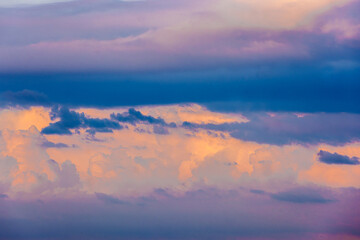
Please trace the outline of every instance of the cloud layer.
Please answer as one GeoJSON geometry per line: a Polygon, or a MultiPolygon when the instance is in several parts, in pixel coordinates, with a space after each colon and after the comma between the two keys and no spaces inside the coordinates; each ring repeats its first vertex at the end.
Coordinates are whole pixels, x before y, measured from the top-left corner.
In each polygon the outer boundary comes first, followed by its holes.
{"type": "Polygon", "coordinates": [[[143,1],[41,0],[17,1],[0,2],[0,239],[267,239],[308,239],[349,240],[359,239],[360,158],[360,35],[359,0],[147,0],[143,1]]]}
{"type": "Polygon", "coordinates": [[[0,238],[14,239],[28,237],[39,239],[44,238],[61,239],[65,238],[72,239],[86,238],[97,239],[116,239],[120,238],[133,239],[194,239],[216,239],[224,237],[228,239],[310,239],[321,239],[325,236],[329,239],[357,239],[359,235],[356,202],[360,199],[358,190],[343,189],[326,194],[338,196],[337,201],[324,204],[320,204],[320,210],[314,210],[314,206],[318,207],[320,202],[311,200],[304,204],[291,203],[287,205],[280,199],[270,199],[266,196],[248,193],[246,189],[229,191],[217,189],[209,189],[205,188],[187,192],[180,196],[175,196],[165,189],[158,189],[142,197],[127,199],[120,199],[114,196],[102,194],[80,196],[76,199],[71,200],[61,199],[51,199],[43,201],[15,202],[8,200],[1,200],[0,211],[6,214],[22,209],[21,220],[10,214],[7,219],[2,215],[0,222],[5,228],[0,234],[0,238]],[[352,209],[351,211],[338,211],[345,206],[352,209]],[[337,218],[347,219],[346,223],[338,223],[337,218]]]}
{"type": "Polygon", "coordinates": [[[337,62],[343,60],[358,63],[358,55],[355,53],[359,39],[359,21],[354,11],[358,6],[358,1],[318,1],[314,3],[307,1],[296,1],[289,5],[286,1],[271,1],[266,4],[247,0],[236,1],[227,0],[222,3],[201,0],[177,2],[173,1],[145,1],[139,2],[105,1],[98,3],[84,0],[21,9],[2,9],[1,28],[4,33],[0,50],[4,60],[0,62],[0,72],[29,71],[114,71],[190,69],[197,69],[218,67],[229,68],[249,65],[262,66],[271,66],[271,61],[281,65],[289,61],[294,63],[294,68],[303,67],[311,62],[318,67],[327,62],[337,62]],[[20,32],[25,32],[29,38],[18,38],[20,32]]]}
{"type": "Polygon", "coordinates": [[[216,1],[140,1],[103,1],[99,3],[83,0],[24,8],[1,9],[0,68],[0,105],[13,106],[64,104],[74,106],[106,107],[157,104],[200,103],[215,111],[231,112],[251,110],[308,112],[346,112],[359,113],[359,96],[360,86],[357,80],[360,76],[359,51],[359,20],[357,12],[359,1],[294,1],[290,4],[286,1],[270,1],[263,3],[245,0],[227,0],[220,3],[216,1]]]}
{"type": "Polygon", "coordinates": [[[45,108],[33,108],[18,110],[1,110],[1,119],[9,119],[1,123],[0,147],[2,176],[0,183],[1,193],[13,197],[23,194],[30,198],[39,195],[52,195],[60,191],[67,195],[69,191],[111,194],[121,192],[125,195],[143,194],[155,188],[162,188],[191,190],[195,186],[207,185],[222,188],[231,188],[243,183],[254,188],[260,183],[266,184],[259,189],[266,189],[275,180],[276,190],[280,192],[289,184],[316,184],[334,187],[359,187],[359,168],[357,158],[348,156],[359,156],[356,125],[357,115],[321,114],[302,115],[288,114],[255,114],[256,118],[233,114],[225,114],[213,113],[198,105],[175,106],[144,107],[137,109],[81,109],[73,110],[65,107],[45,108]],[[46,132],[55,125],[61,127],[61,132],[46,132]],[[105,131],[104,126],[120,126],[120,122],[122,127],[109,128],[113,131],[105,131]],[[63,183],[67,178],[71,183],[63,183]],[[194,123],[185,122],[187,118],[194,123]],[[244,133],[240,138],[238,132],[244,133]],[[336,173],[337,178],[331,177],[336,173]]]}

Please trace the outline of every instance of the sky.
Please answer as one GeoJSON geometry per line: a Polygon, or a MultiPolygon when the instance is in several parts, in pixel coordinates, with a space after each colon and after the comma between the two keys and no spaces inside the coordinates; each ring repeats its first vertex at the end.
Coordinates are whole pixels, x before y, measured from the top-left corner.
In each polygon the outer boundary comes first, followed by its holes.
{"type": "Polygon", "coordinates": [[[360,0],[157,0],[126,1],[116,0],[2,0],[0,4],[0,239],[200,239],[269,240],[274,239],[317,240],[360,239],[360,70],[360,0]]]}

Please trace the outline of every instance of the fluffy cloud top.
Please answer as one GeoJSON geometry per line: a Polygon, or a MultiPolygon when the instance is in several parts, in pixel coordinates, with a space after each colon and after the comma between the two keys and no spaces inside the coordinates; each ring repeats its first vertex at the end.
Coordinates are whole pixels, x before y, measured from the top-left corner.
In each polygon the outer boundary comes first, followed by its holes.
{"type": "MultiPolygon", "coordinates": [[[[200,239],[222,238],[247,239],[252,237],[272,239],[286,238],[299,239],[328,235],[334,238],[359,237],[356,207],[359,197],[359,164],[339,164],[359,161],[346,156],[359,156],[359,142],[332,146],[311,141],[306,144],[265,144],[233,137],[229,134],[234,128],[239,129],[255,121],[251,131],[261,131],[272,126],[283,135],[290,133],[292,139],[300,139],[289,126],[300,127],[319,126],[316,120],[328,118],[331,124],[333,115],[303,114],[258,115],[263,121],[241,115],[214,113],[198,105],[174,105],[170,106],[149,106],[132,109],[84,109],[72,110],[60,107],[52,108],[4,109],[0,111],[0,119],[7,118],[0,127],[0,225],[5,227],[5,231],[0,231],[0,238],[12,239],[29,237],[34,238],[94,238],[145,238],[152,239],[177,237],[190,240],[195,235],[200,239]],[[63,127],[71,131],[78,130],[77,134],[43,134],[34,126],[30,127],[26,121],[45,127],[60,121],[63,127]],[[111,133],[102,131],[96,132],[96,139],[90,139],[86,131],[109,121],[115,121],[127,126],[111,133]],[[120,121],[109,117],[114,112],[118,114],[120,121]],[[187,118],[195,123],[182,124],[187,118]],[[281,127],[286,119],[290,119],[287,126],[281,127]],[[339,219],[346,219],[346,224],[342,223],[339,219]],[[173,121],[177,127],[170,127],[173,121]],[[84,228],[93,230],[83,232],[84,228]],[[273,122],[267,118],[275,118],[273,122]]],[[[315,131],[316,127],[311,127],[315,137],[328,131],[315,131]]],[[[330,131],[336,138],[340,136],[330,131]]],[[[324,126],[329,131],[331,126],[324,126]]]]}

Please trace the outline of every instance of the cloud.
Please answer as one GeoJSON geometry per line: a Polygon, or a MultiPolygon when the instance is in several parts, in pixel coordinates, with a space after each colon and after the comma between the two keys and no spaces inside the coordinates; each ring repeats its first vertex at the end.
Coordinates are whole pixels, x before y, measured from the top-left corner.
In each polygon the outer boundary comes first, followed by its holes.
{"type": "Polygon", "coordinates": [[[300,188],[301,189],[296,189],[277,193],[271,194],[270,193],[271,198],[276,200],[279,201],[288,202],[298,204],[324,204],[334,202],[334,199],[327,198],[322,196],[317,190],[312,189],[300,188]]]}
{"type": "Polygon", "coordinates": [[[74,0],[2,0],[0,4],[0,8],[11,8],[26,7],[35,5],[50,4],[62,2],[67,2],[72,1],[74,0]]]}
{"type": "Polygon", "coordinates": [[[282,202],[287,202],[297,204],[320,204],[335,203],[336,201],[332,196],[328,197],[322,195],[332,195],[332,191],[326,191],[326,189],[316,188],[318,189],[302,187],[298,187],[290,190],[283,191],[276,193],[269,193],[265,191],[256,189],[250,189],[249,192],[257,195],[268,196],[272,199],[282,202]]]}
{"type": "MultiPolygon", "coordinates": [[[[160,0],[153,4],[146,1],[127,2],[117,1],[104,1],[100,2],[76,1],[58,6],[40,6],[29,9],[3,10],[0,21],[3,35],[0,41],[0,54],[4,59],[0,64],[6,84],[0,83],[0,90],[16,92],[26,89],[44,93],[51,103],[79,106],[129,106],[193,102],[204,104],[213,110],[222,111],[261,110],[270,111],[326,112],[360,112],[359,101],[359,72],[358,25],[360,21],[356,10],[360,1],[295,1],[290,4],[286,1],[269,1],[265,4],[246,0],[237,1],[231,0],[221,1],[184,1],[178,3],[160,0]],[[340,68],[331,64],[344,61],[352,64],[350,68],[340,68]]],[[[54,126],[54,131],[62,132],[54,126]]]]}
{"type": "MultiPolygon", "coordinates": [[[[3,53],[11,57],[4,65],[3,69],[8,71],[17,67],[28,68],[48,68],[59,71],[80,68],[85,72],[89,70],[137,70],[185,68],[190,69],[194,67],[225,65],[230,66],[245,61],[267,61],[271,59],[281,60],[285,58],[294,59],[302,59],[322,53],[319,49],[329,48],[329,45],[310,40],[302,35],[312,35],[311,39],[318,39],[321,32],[316,28],[306,31],[296,28],[306,22],[313,21],[315,16],[330,10],[335,6],[344,5],[343,1],[318,1],[314,3],[297,1],[290,5],[283,2],[270,1],[266,4],[245,0],[238,1],[227,0],[220,4],[214,0],[178,2],[159,1],[155,4],[150,4],[146,1],[139,2],[105,1],[98,3],[83,1],[76,1],[55,6],[41,6],[30,9],[4,12],[3,22],[11,22],[3,26],[7,35],[2,38],[7,47],[3,53]],[[26,61],[15,57],[21,54],[29,56],[37,55],[37,58],[25,65],[26,61]],[[300,39],[283,37],[289,32],[300,32],[300,39]],[[18,36],[25,31],[32,33],[25,39],[18,36]],[[39,20],[53,23],[39,25],[39,20]],[[97,55],[92,54],[93,49],[97,49],[97,55]],[[99,56],[103,61],[97,61],[99,56]],[[90,24],[97,21],[97,25],[90,24]],[[14,41],[19,43],[14,45],[14,41]]],[[[329,41],[334,40],[332,34],[324,34],[329,41]]],[[[342,12],[339,7],[336,12],[342,12]]],[[[338,44],[343,48],[349,47],[338,44]]]]}
{"type": "Polygon", "coordinates": [[[341,155],[335,152],[336,153],[332,153],[322,150],[320,150],[317,155],[318,155],[318,157],[319,161],[327,164],[331,164],[348,165],[359,165],[360,163],[360,159],[357,157],[350,157],[345,155],[341,155]]]}
{"type": "Polygon", "coordinates": [[[237,123],[238,122],[219,124],[196,124],[184,122],[182,126],[191,130],[202,129],[229,132],[232,137],[246,141],[253,141],[262,144],[284,145],[293,144],[311,145],[323,143],[333,145],[342,145],[346,143],[354,142],[360,140],[360,115],[356,114],[328,114],[322,113],[306,114],[302,116],[292,113],[276,113],[272,114],[262,113],[253,113],[248,114],[249,122],[237,123]]]}
{"type": "Polygon", "coordinates": [[[164,135],[168,135],[169,133],[168,129],[164,128],[166,127],[156,125],[154,126],[153,127],[153,131],[155,134],[164,135]]]}
{"type": "Polygon", "coordinates": [[[50,123],[50,125],[42,129],[41,133],[46,134],[71,135],[73,133],[69,130],[75,129],[86,128],[90,128],[90,133],[93,134],[96,132],[112,132],[113,129],[119,130],[123,128],[118,122],[108,119],[90,118],[86,117],[84,113],[78,113],[74,111],[70,111],[68,108],[56,106],[52,108],[50,115],[52,120],[60,118],[60,120],[54,123],[50,123]]]}
{"type": "Polygon", "coordinates": [[[110,204],[121,204],[119,205],[125,204],[129,204],[128,202],[124,201],[112,196],[102,193],[95,193],[96,198],[105,203],[110,204]]]}
{"type": "Polygon", "coordinates": [[[7,199],[8,204],[0,204],[0,212],[15,213],[21,208],[21,220],[15,216],[2,215],[0,222],[4,229],[0,234],[0,238],[9,239],[29,238],[34,239],[105,239],[195,239],[226,239],[296,239],[318,239],[318,235],[334,235],[334,239],[347,239],[342,237],[347,235],[357,239],[360,235],[358,228],[359,222],[358,218],[359,210],[356,206],[359,199],[359,194],[357,190],[342,189],[338,191],[339,195],[339,201],[335,201],[330,204],[321,204],[320,208],[315,208],[314,204],[288,204],[282,201],[275,201],[261,195],[248,194],[247,191],[200,188],[177,196],[160,196],[153,198],[153,191],[148,195],[143,195],[129,199],[101,194],[81,195],[71,199],[44,199],[45,204],[36,201],[23,201],[7,199]],[[129,201],[129,204],[123,204],[118,201],[129,201]],[[346,224],[342,224],[345,218],[346,224]]]}
{"type": "Polygon", "coordinates": [[[46,127],[42,129],[41,133],[48,135],[54,134],[63,135],[70,135],[72,134],[70,130],[66,128],[62,128],[64,127],[59,124],[61,123],[51,123],[50,126],[46,127]]]}
{"type": "Polygon", "coordinates": [[[9,197],[5,194],[0,194],[0,199],[5,199],[9,197]]]}
{"type": "Polygon", "coordinates": [[[53,172],[54,172],[56,176],[55,181],[52,183],[55,184],[55,187],[64,188],[69,188],[74,187],[80,184],[80,178],[75,165],[70,161],[68,160],[62,163],[60,168],[59,164],[54,160],[51,159],[47,161],[48,165],[53,172]]]}
{"type": "Polygon", "coordinates": [[[266,194],[266,192],[262,190],[254,189],[250,189],[250,192],[254,194],[262,195],[266,194]]]}
{"type": "Polygon", "coordinates": [[[0,137],[0,193],[4,193],[8,194],[10,198],[17,194],[31,196],[46,194],[52,195],[56,192],[66,196],[66,191],[75,191],[81,187],[80,176],[78,170],[79,165],[75,166],[75,164],[68,159],[75,159],[71,152],[74,146],[63,143],[54,143],[47,140],[45,136],[40,133],[33,125],[27,130],[5,130],[1,132],[0,137]],[[65,158],[62,158],[63,151],[68,151],[65,158]],[[48,159],[53,159],[54,155],[57,161],[48,159]]]}
{"type": "Polygon", "coordinates": [[[44,106],[48,106],[49,104],[47,96],[45,94],[30,90],[26,89],[23,90],[14,92],[12,91],[7,91],[0,93],[0,106],[18,106],[16,105],[25,106],[34,106],[39,105],[44,106]]]}
{"type": "Polygon", "coordinates": [[[13,157],[7,156],[2,156],[1,152],[4,152],[0,149],[0,193],[4,193],[8,191],[11,187],[11,183],[13,182],[14,178],[14,173],[18,171],[19,167],[18,165],[18,161],[13,157]]]}
{"type": "Polygon", "coordinates": [[[50,114],[52,120],[61,119],[54,123],[50,123],[50,125],[42,129],[41,133],[45,134],[70,135],[72,134],[71,130],[86,129],[86,132],[93,136],[94,136],[96,132],[107,133],[111,133],[115,130],[120,130],[124,127],[118,123],[127,123],[136,126],[136,124],[149,124],[154,125],[154,133],[162,135],[168,134],[166,127],[176,128],[176,124],[173,122],[167,124],[163,118],[143,115],[140,111],[135,110],[134,108],[130,108],[127,112],[123,113],[113,113],[110,115],[110,119],[104,118],[92,118],[85,116],[85,114],[70,110],[66,107],[54,106],[51,111],[50,114]]]}
{"type": "MultiPolygon", "coordinates": [[[[115,131],[111,134],[97,134],[101,142],[89,141],[91,128],[82,129],[72,136],[40,134],[35,127],[25,130],[3,130],[0,139],[0,154],[13,157],[18,163],[19,173],[13,173],[3,187],[16,193],[22,191],[36,194],[45,190],[35,190],[31,187],[37,184],[34,179],[39,179],[39,186],[46,185],[51,187],[51,183],[41,182],[43,178],[53,182],[56,176],[52,171],[43,169],[48,168],[48,159],[55,159],[61,170],[61,164],[67,160],[71,160],[78,170],[83,184],[81,189],[87,192],[101,192],[107,194],[138,192],[145,192],[153,188],[175,188],[181,184],[187,189],[194,184],[206,183],[211,186],[226,187],[256,181],[266,184],[275,181],[279,184],[301,182],[322,183],[335,171],[329,167],[342,169],[343,167],[326,165],[314,159],[320,147],[314,142],[298,144],[303,134],[308,135],[305,139],[320,138],[316,136],[328,132],[320,128],[330,129],[329,136],[333,135],[339,144],[339,132],[348,138],[357,131],[356,125],[351,125],[357,118],[352,119],[346,114],[333,121],[333,115],[326,114],[318,119],[310,114],[273,114],[259,113],[254,115],[246,112],[247,119],[242,115],[213,113],[197,106],[192,107],[179,105],[170,106],[142,107],[137,110],[145,116],[161,117],[165,123],[176,122],[179,126],[173,129],[165,127],[169,133],[159,136],[159,132],[152,132],[155,126],[164,127],[159,124],[137,123],[136,127],[129,124],[120,131],[115,131]],[[316,178],[305,178],[301,175],[315,165],[321,168],[313,175],[323,176],[316,178]],[[244,136],[251,138],[240,140],[230,135],[239,130],[250,133],[244,136]],[[251,128],[246,127],[255,118],[265,119],[265,123],[260,121],[251,128]],[[298,118],[302,121],[311,116],[309,123],[304,124],[294,124],[293,120],[298,118]],[[191,128],[181,127],[183,119],[190,119],[196,123],[188,123],[191,128]],[[269,144],[260,144],[255,141],[268,141],[272,136],[276,141],[269,144]],[[289,144],[278,143],[279,136],[289,142],[289,144]],[[145,129],[145,133],[137,132],[136,128],[145,129]],[[311,121],[322,123],[311,126],[311,121]],[[29,173],[20,174],[32,171],[38,175],[29,173]],[[219,124],[226,121],[229,124],[219,124]],[[291,119],[288,123],[284,119],[291,119]],[[290,138],[285,136],[290,133],[290,138]],[[42,174],[48,175],[41,178],[42,174]],[[268,118],[273,119],[272,123],[268,118]],[[207,124],[213,122],[217,124],[207,124]]],[[[358,168],[353,167],[350,175],[345,165],[343,171],[337,174],[340,178],[327,181],[326,185],[336,187],[358,187],[358,168]]],[[[81,118],[82,112],[86,118],[106,119],[112,113],[127,111],[122,109],[84,109],[80,110],[68,110],[75,119],[81,118]]],[[[360,143],[354,142],[345,146],[327,147],[324,143],[320,149],[349,155],[353,154],[360,143]]],[[[51,115],[57,121],[61,119],[56,111],[51,115]]],[[[37,118],[23,119],[30,122],[37,122],[37,118]]],[[[49,108],[40,114],[48,116],[49,108]]],[[[70,123],[65,126],[80,126],[70,123]]],[[[3,161],[5,165],[10,162],[3,161]]],[[[77,132],[76,128],[71,132],[77,132]]]]}
{"type": "MultiPolygon", "coordinates": [[[[122,74],[95,74],[91,75],[85,74],[20,74],[3,76],[4,81],[0,81],[0,93],[5,91],[20,92],[26,88],[34,92],[43,92],[47,97],[50,103],[76,107],[91,107],[104,108],[124,106],[157,105],[187,103],[197,103],[206,106],[210,111],[223,112],[263,111],[302,112],[341,112],[360,113],[359,100],[360,83],[354,79],[360,75],[360,71],[355,69],[348,72],[334,70],[325,71],[308,67],[302,70],[289,68],[284,66],[277,70],[275,66],[264,67],[263,74],[259,75],[255,74],[258,70],[250,66],[239,70],[218,70],[194,72],[169,72],[160,74],[140,73],[125,74],[129,80],[118,81],[123,78],[122,74]],[[221,81],[224,77],[228,81],[221,81]],[[335,80],[341,78],[342,82],[335,80]]],[[[32,104],[23,100],[22,104],[32,104]]]]}
{"type": "Polygon", "coordinates": [[[96,198],[104,202],[104,203],[111,204],[128,204],[128,202],[124,201],[112,196],[102,193],[98,193],[96,192],[95,194],[96,198]]]}
{"type": "Polygon", "coordinates": [[[63,143],[55,143],[48,141],[46,141],[42,143],[41,146],[45,148],[68,148],[69,146],[67,144],[63,143]]]}
{"type": "Polygon", "coordinates": [[[129,123],[133,125],[135,125],[138,123],[142,123],[156,125],[173,127],[177,127],[175,123],[171,123],[169,124],[165,122],[165,120],[159,117],[157,118],[150,116],[143,115],[140,111],[135,110],[134,108],[130,108],[127,112],[114,114],[116,113],[111,114],[110,118],[118,121],[122,123],[129,123]]]}

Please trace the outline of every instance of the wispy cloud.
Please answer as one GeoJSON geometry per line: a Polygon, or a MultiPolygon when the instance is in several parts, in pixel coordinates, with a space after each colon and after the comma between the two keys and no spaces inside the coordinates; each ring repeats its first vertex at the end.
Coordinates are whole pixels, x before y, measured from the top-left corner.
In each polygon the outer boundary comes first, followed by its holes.
{"type": "Polygon", "coordinates": [[[249,122],[237,123],[238,122],[219,124],[195,124],[188,122],[183,122],[183,127],[194,130],[199,129],[204,129],[218,131],[228,132],[235,138],[247,141],[252,141],[263,144],[285,145],[290,144],[297,144],[308,145],[324,143],[332,145],[342,145],[346,143],[354,142],[360,140],[359,123],[360,115],[354,114],[326,114],[322,113],[310,114],[305,114],[303,117],[293,113],[276,113],[272,114],[264,113],[253,113],[248,116],[249,122]]]}

